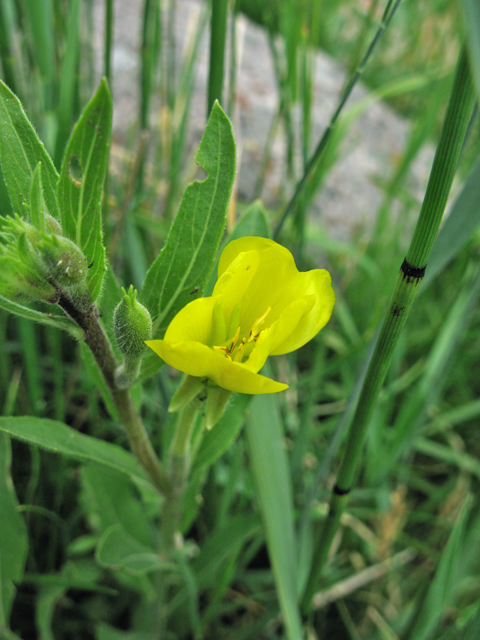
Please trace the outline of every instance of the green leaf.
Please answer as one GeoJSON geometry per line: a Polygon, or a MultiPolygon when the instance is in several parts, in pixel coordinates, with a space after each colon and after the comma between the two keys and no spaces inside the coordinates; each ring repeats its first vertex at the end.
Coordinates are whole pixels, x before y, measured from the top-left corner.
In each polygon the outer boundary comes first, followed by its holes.
{"type": "Polygon", "coordinates": [[[58,174],[51,159],[28,119],[19,100],[4,83],[0,81],[0,160],[6,185],[8,189],[14,212],[20,215],[24,213],[24,204],[29,204],[32,179],[38,163],[42,162],[42,175],[45,201],[50,215],[60,220],[56,191],[57,190],[58,174]]]}
{"type": "Polygon", "coordinates": [[[70,427],[58,421],[23,416],[21,417],[0,417],[0,430],[18,439],[46,449],[55,453],[63,454],[81,461],[91,461],[128,475],[136,482],[149,485],[147,477],[134,456],[119,446],[79,433],[70,427]]]}
{"type": "Polygon", "coordinates": [[[193,474],[203,468],[210,466],[234,443],[245,421],[245,413],[251,400],[252,396],[244,394],[234,394],[231,398],[222,416],[213,429],[209,431],[205,431],[198,451],[195,456],[192,472],[193,474]]]}
{"type": "Polygon", "coordinates": [[[424,600],[418,608],[418,615],[412,631],[408,635],[409,640],[432,640],[437,637],[435,633],[447,606],[450,604],[459,586],[459,579],[462,570],[464,546],[468,519],[472,504],[472,495],[466,499],[450,533],[449,539],[441,555],[433,580],[431,580],[424,600]]]}
{"type": "Polygon", "coordinates": [[[62,226],[65,235],[79,246],[85,255],[89,264],[88,279],[89,288],[93,302],[99,295],[105,268],[105,251],[103,243],[101,207],[102,189],[108,164],[109,149],[112,120],[112,99],[106,80],[102,80],[96,93],[87,105],[74,128],[67,146],[58,184],[58,200],[60,205],[62,226]]]}
{"type": "Polygon", "coordinates": [[[454,203],[450,213],[443,224],[433,245],[422,286],[421,291],[425,289],[456,255],[466,243],[480,224],[480,208],[478,204],[480,200],[480,157],[470,173],[461,192],[454,203]]]}
{"type": "Polygon", "coordinates": [[[0,629],[8,627],[11,608],[15,594],[14,582],[21,581],[28,550],[27,532],[24,520],[18,511],[18,503],[10,474],[11,454],[10,437],[0,432],[0,564],[0,629]]]}
{"type": "Polygon", "coordinates": [[[480,97],[480,8],[478,0],[463,0],[463,5],[465,16],[466,34],[470,65],[478,96],[480,97]]]}
{"type": "Polygon", "coordinates": [[[218,575],[223,565],[231,559],[246,542],[254,535],[259,532],[260,522],[257,514],[253,513],[234,515],[221,527],[217,529],[208,537],[199,554],[193,563],[193,568],[197,581],[198,587],[203,589],[214,586],[218,579],[218,575]]]}
{"type": "Polygon", "coordinates": [[[28,319],[60,329],[66,330],[71,335],[79,340],[83,339],[84,331],[79,327],[66,317],[58,315],[43,313],[12,301],[0,295],[0,308],[2,308],[10,313],[15,314],[28,319]]]}
{"type": "Polygon", "coordinates": [[[114,524],[107,529],[98,542],[95,556],[98,563],[102,566],[113,569],[123,569],[130,573],[138,575],[142,575],[152,571],[156,571],[166,566],[165,563],[152,549],[143,545],[127,533],[123,527],[119,524],[114,524]]]}
{"type": "Polygon", "coordinates": [[[297,601],[297,554],[294,527],[293,496],[288,460],[285,449],[281,421],[276,399],[273,395],[254,396],[246,423],[245,431],[249,447],[251,468],[257,490],[257,494],[266,534],[267,545],[281,609],[289,640],[303,640],[300,616],[297,601]]]}
{"type": "MultiPolygon", "coordinates": [[[[236,158],[234,137],[230,121],[219,105],[215,102],[196,157],[197,162],[209,175],[203,182],[195,181],[186,188],[178,213],[170,230],[165,246],[147,273],[139,298],[148,309],[154,319],[153,338],[161,338],[174,315],[184,306],[202,294],[213,264],[222,234],[235,173],[236,158]]],[[[153,352],[145,357],[142,377],[156,373],[162,362],[153,352]]]]}
{"type": "MultiPolygon", "coordinates": [[[[135,488],[126,476],[106,467],[97,465],[85,465],[82,470],[83,501],[85,505],[85,511],[95,517],[95,521],[99,523],[99,528],[102,533],[113,525],[120,524],[127,534],[151,551],[154,549],[154,539],[153,530],[146,512],[146,505],[141,501],[135,488]]],[[[157,492],[157,505],[160,500],[157,492]]]]}
{"type": "Polygon", "coordinates": [[[41,163],[39,162],[34,172],[32,180],[30,196],[30,215],[32,224],[39,230],[43,232],[45,231],[45,204],[43,194],[43,189],[41,171],[41,163]]]}

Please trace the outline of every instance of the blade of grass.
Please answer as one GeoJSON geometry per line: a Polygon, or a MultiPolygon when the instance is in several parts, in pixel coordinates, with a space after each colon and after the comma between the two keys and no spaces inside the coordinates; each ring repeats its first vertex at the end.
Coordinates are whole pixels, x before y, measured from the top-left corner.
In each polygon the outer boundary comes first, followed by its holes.
{"type": "Polygon", "coordinates": [[[284,212],[274,232],[274,238],[276,240],[288,216],[292,213],[305,186],[308,178],[324,151],[326,147],[337,120],[346,102],[362,74],[376,46],[382,35],[390,23],[401,1],[402,0],[389,0],[383,15],[381,23],[367,51],[354,74],[352,76],[341,97],[339,104],[308,163],[305,169],[302,177],[298,183],[294,192],[286,207],[284,212]]]}
{"type": "Polygon", "coordinates": [[[395,287],[369,367],[349,434],[345,453],[338,472],[327,519],[317,542],[310,575],[305,591],[302,604],[304,611],[308,611],[320,575],[327,558],[330,545],[337,530],[353,484],[370,422],[382,386],[405,322],[423,277],[428,259],[446,204],[467,129],[475,103],[475,97],[465,47],[460,54],[450,99],[424,200],[408,253],[400,269],[395,287]]]}
{"type": "Polygon", "coordinates": [[[35,325],[30,321],[23,318],[18,318],[18,324],[19,334],[25,367],[25,374],[27,382],[30,408],[34,415],[41,415],[41,409],[43,402],[43,397],[42,386],[40,380],[40,375],[41,369],[39,363],[39,357],[37,347],[37,341],[35,331],[35,325]]]}
{"type": "Polygon", "coordinates": [[[111,65],[113,41],[114,13],[114,0],[105,0],[105,29],[104,52],[104,75],[107,80],[109,85],[111,86],[111,65]]]}
{"type": "Polygon", "coordinates": [[[470,61],[478,96],[480,96],[480,6],[476,0],[462,0],[465,17],[465,22],[467,41],[470,57],[470,61]]]}
{"type": "Polygon", "coordinates": [[[81,0],[73,0],[70,8],[70,12],[65,39],[65,51],[60,72],[59,91],[59,99],[57,113],[58,128],[55,146],[54,162],[57,167],[61,167],[64,150],[74,121],[75,113],[75,101],[78,85],[78,78],[77,74],[80,48],[80,18],[81,0]]]}
{"type": "Polygon", "coordinates": [[[255,396],[251,404],[245,430],[249,447],[251,467],[258,493],[258,499],[264,523],[269,554],[285,625],[290,640],[301,640],[303,637],[297,601],[297,553],[294,526],[293,499],[288,461],[284,447],[282,428],[278,407],[272,395],[255,396]]]}
{"type": "Polygon", "coordinates": [[[14,93],[18,95],[16,62],[14,57],[11,39],[11,35],[15,28],[15,7],[12,0],[4,0],[0,5],[0,55],[5,82],[11,89],[14,93]]]}
{"type": "Polygon", "coordinates": [[[216,99],[222,105],[222,100],[224,76],[225,54],[225,48],[227,28],[228,0],[212,0],[211,26],[210,41],[209,76],[208,81],[207,116],[209,115],[216,99]]]}

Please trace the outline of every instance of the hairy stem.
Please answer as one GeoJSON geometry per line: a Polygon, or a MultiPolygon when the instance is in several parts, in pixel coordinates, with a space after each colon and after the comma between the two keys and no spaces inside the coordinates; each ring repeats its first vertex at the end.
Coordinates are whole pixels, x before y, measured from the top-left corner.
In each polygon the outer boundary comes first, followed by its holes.
{"type": "Polygon", "coordinates": [[[118,366],[111,344],[100,324],[98,312],[96,305],[91,306],[86,312],[80,311],[67,296],[60,295],[58,305],[84,330],[84,340],[92,352],[99,367],[102,372],[128,437],[130,448],[152,480],[159,491],[166,496],[171,493],[171,485],[166,471],[154,451],[142,421],[134,406],[128,390],[116,388],[115,379],[115,371],[118,366]]]}

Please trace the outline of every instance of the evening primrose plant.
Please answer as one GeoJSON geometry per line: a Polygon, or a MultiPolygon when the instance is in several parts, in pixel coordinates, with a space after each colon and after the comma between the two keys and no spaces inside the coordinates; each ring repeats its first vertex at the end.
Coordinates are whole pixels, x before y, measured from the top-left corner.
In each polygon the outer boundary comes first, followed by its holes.
{"type": "MultiPolygon", "coordinates": [[[[1,218],[0,259],[3,276],[0,286],[0,306],[13,313],[58,328],[64,328],[81,341],[84,364],[102,394],[112,417],[121,423],[128,438],[131,454],[118,446],[78,432],[66,424],[42,418],[9,417],[0,419],[1,432],[74,458],[90,461],[124,474],[161,500],[159,533],[155,534],[143,572],[162,572],[162,563],[172,562],[178,549],[177,537],[182,530],[183,505],[193,458],[193,433],[200,420],[210,430],[220,422],[233,392],[246,396],[281,392],[289,385],[259,374],[269,355],[282,355],[296,350],[315,337],[331,317],[335,299],[329,273],[321,268],[299,273],[291,253],[273,240],[252,235],[235,239],[225,246],[218,263],[218,279],[211,296],[202,297],[222,236],[235,173],[235,145],[230,121],[216,102],[213,106],[196,159],[208,176],[188,186],[162,251],[148,270],[142,290],[120,288],[106,258],[102,228],[102,187],[107,168],[113,104],[107,82],[103,80],[72,131],[59,174],[26,116],[18,99],[4,84],[0,84],[0,160],[14,215],[1,218]],[[139,382],[156,373],[164,362],[187,375],[170,402],[170,411],[179,411],[169,452],[161,458],[144,427],[137,403],[139,382]]],[[[235,420],[225,417],[210,464],[234,441],[246,406],[242,404],[235,420]]],[[[126,544],[127,532],[114,529],[97,549],[98,562],[111,566],[108,560],[111,550],[126,544]]],[[[263,232],[265,217],[262,208],[256,204],[244,215],[248,229],[263,232]]],[[[13,581],[18,579],[23,566],[21,550],[15,570],[7,579],[10,588],[2,603],[8,617],[14,594],[13,581]]],[[[195,447],[202,456],[202,427],[195,437],[195,447]]],[[[128,549],[118,565],[124,568],[133,560],[128,549]]]]}

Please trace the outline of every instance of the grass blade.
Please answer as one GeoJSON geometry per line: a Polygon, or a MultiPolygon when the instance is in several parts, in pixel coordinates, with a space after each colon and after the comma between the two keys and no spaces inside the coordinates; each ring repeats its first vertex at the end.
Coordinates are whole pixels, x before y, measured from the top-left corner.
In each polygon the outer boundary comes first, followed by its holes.
{"type": "Polygon", "coordinates": [[[12,604],[15,593],[14,583],[22,579],[28,548],[27,532],[24,520],[18,510],[18,503],[10,474],[11,454],[11,445],[9,436],[0,432],[0,511],[1,515],[0,538],[0,629],[7,629],[12,604]]]}
{"type": "Polygon", "coordinates": [[[284,445],[281,421],[275,397],[271,395],[259,395],[253,399],[246,425],[246,435],[249,446],[251,467],[258,493],[258,499],[266,533],[267,545],[281,608],[288,634],[289,640],[301,640],[303,637],[297,599],[297,554],[294,527],[293,501],[290,471],[284,445]]]}

